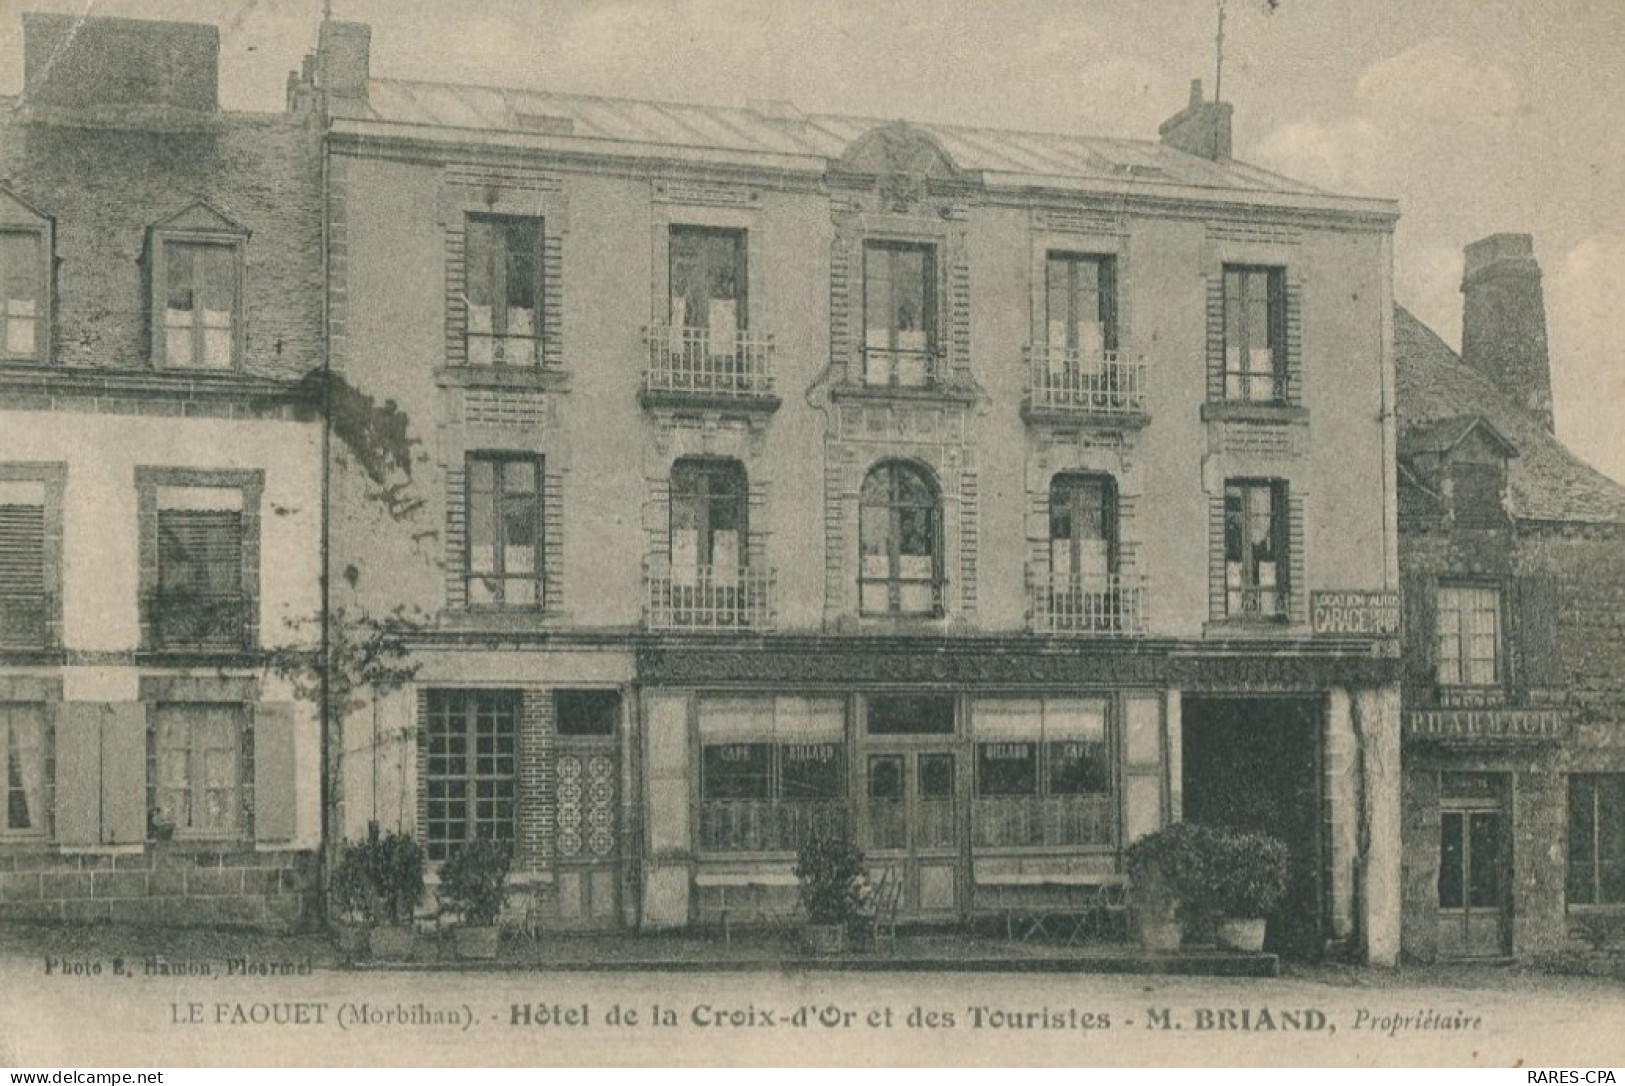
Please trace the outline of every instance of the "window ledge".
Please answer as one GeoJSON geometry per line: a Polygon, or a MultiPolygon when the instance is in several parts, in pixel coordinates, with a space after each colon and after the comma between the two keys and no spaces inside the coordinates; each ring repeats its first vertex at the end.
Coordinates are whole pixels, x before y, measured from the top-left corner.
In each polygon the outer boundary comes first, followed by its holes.
{"type": "Polygon", "coordinates": [[[1203,626],[1203,637],[1208,638],[1225,638],[1248,637],[1283,639],[1294,639],[1304,636],[1308,629],[1307,624],[1295,624],[1288,615],[1271,618],[1221,618],[1208,621],[1203,626]]]}
{"type": "Polygon", "coordinates": [[[250,668],[259,666],[263,661],[265,654],[259,650],[157,649],[146,648],[135,652],[135,662],[137,666],[220,668],[250,668]]]}
{"type": "Polygon", "coordinates": [[[770,392],[730,394],[701,391],[664,390],[644,388],[639,393],[640,404],[645,408],[668,408],[714,410],[724,413],[744,411],[768,414],[776,412],[783,402],[778,395],[770,392]]]}
{"type": "Polygon", "coordinates": [[[441,622],[444,628],[456,631],[522,632],[555,627],[568,621],[571,616],[568,612],[543,608],[464,607],[453,609],[449,608],[441,613],[441,622]]]}
{"type": "Polygon", "coordinates": [[[1066,428],[1080,428],[1121,431],[1143,429],[1151,423],[1150,413],[1144,411],[1122,412],[1098,412],[1068,408],[1047,408],[1024,402],[1020,410],[1022,418],[1029,424],[1044,424],[1066,428]]]}
{"type": "Polygon", "coordinates": [[[1260,423],[1305,424],[1309,421],[1309,412],[1306,407],[1275,403],[1258,403],[1225,401],[1202,403],[1199,415],[1204,422],[1222,421],[1260,423]]]}
{"type": "Polygon", "coordinates": [[[569,391],[572,374],[567,370],[537,367],[494,367],[462,365],[438,367],[435,372],[436,383],[442,387],[514,389],[560,392],[569,391]]]}
{"type": "Polygon", "coordinates": [[[842,383],[834,386],[831,390],[832,398],[839,399],[885,401],[909,401],[929,403],[954,403],[968,405],[975,403],[979,397],[978,391],[970,387],[961,385],[937,384],[926,386],[895,386],[842,383]]]}

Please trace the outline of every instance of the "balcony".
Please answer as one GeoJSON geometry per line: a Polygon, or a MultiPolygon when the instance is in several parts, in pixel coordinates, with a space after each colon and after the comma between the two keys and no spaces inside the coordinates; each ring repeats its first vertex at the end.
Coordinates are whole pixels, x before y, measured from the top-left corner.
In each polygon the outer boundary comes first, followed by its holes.
{"type": "Polygon", "coordinates": [[[153,594],[150,604],[152,648],[160,652],[239,653],[251,648],[249,629],[250,601],[241,594],[174,592],[153,594]]]}
{"type": "Polygon", "coordinates": [[[1122,637],[1145,636],[1149,626],[1149,590],[1143,578],[1131,575],[1112,575],[1095,578],[1084,578],[1075,583],[1053,582],[1049,569],[1029,571],[1029,624],[1032,633],[1065,636],[1122,637]]]}
{"type": "Polygon", "coordinates": [[[652,630],[711,631],[764,630],[773,625],[773,571],[744,568],[725,570],[719,567],[673,568],[667,559],[650,559],[646,566],[646,623],[652,630]]]}
{"type": "Polygon", "coordinates": [[[1125,361],[1115,351],[1083,352],[1032,345],[1026,351],[1030,387],[1022,405],[1023,417],[1030,421],[1093,425],[1115,429],[1138,428],[1150,423],[1146,391],[1147,367],[1143,361],[1125,361]]]}
{"type": "Polygon", "coordinates": [[[15,650],[41,650],[48,647],[49,600],[42,593],[0,595],[0,649],[15,650]]]}
{"type": "Polygon", "coordinates": [[[1290,619],[1292,604],[1291,596],[1287,588],[1273,587],[1259,587],[1245,588],[1229,587],[1226,594],[1226,619],[1235,622],[1286,622],[1290,619]]]}
{"type": "Polygon", "coordinates": [[[773,335],[740,328],[726,342],[714,343],[709,328],[659,324],[644,329],[648,360],[640,398],[645,406],[708,404],[725,407],[739,406],[771,411],[781,402],[774,392],[772,367],[773,335]]]}
{"type": "Polygon", "coordinates": [[[935,351],[928,349],[912,349],[869,346],[863,350],[863,387],[873,389],[931,389],[942,383],[942,357],[935,351]]]}

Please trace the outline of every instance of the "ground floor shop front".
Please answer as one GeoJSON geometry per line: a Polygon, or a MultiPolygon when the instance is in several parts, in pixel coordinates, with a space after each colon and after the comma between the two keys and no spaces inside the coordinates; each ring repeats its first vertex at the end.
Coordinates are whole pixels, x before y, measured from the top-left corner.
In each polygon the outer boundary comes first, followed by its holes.
{"type": "MultiPolygon", "coordinates": [[[[554,927],[664,929],[792,921],[797,910],[796,849],[815,836],[844,836],[864,848],[871,877],[900,883],[899,919],[923,924],[1077,909],[1126,881],[1121,854],[1128,843],[1181,817],[1275,833],[1293,853],[1292,890],[1274,925],[1279,949],[1310,957],[1336,946],[1373,961],[1391,961],[1398,948],[1398,712],[1388,659],[1352,651],[1231,653],[1052,651],[1008,644],[808,641],[675,645],[610,649],[427,653],[415,681],[379,711],[400,718],[401,749],[344,774],[347,835],[383,814],[421,837],[433,864],[470,836],[511,837],[525,922],[554,927]]],[[[366,749],[368,720],[351,720],[348,747],[366,749]]]]}

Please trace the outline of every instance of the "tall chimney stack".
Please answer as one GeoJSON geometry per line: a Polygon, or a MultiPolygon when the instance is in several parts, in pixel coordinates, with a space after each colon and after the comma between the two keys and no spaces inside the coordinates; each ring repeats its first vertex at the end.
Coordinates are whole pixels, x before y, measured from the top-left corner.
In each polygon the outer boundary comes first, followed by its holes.
{"type": "Polygon", "coordinates": [[[1190,101],[1182,111],[1164,122],[1159,128],[1159,135],[1163,143],[1182,151],[1212,160],[1230,157],[1232,148],[1232,107],[1229,103],[1204,101],[1201,79],[1192,79],[1191,84],[1190,101]]]}
{"type": "Polygon", "coordinates": [[[1552,390],[1541,272],[1534,255],[1531,235],[1504,233],[1490,236],[1466,246],[1462,290],[1464,297],[1462,351],[1463,361],[1489,378],[1549,430],[1554,430],[1552,390]]]}
{"type": "Polygon", "coordinates": [[[362,23],[326,20],[322,23],[319,32],[317,56],[317,76],[319,88],[331,98],[365,102],[368,97],[368,83],[370,76],[370,26],[362,23]]]}

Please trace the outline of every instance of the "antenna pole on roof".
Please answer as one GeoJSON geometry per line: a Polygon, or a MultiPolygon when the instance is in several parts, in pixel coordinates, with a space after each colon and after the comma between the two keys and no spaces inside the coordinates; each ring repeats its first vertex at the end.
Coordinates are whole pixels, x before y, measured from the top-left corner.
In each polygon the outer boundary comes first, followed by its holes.
{"type": "Polygon", "coordinates": [[[1216,0],[1217,22],[1216,45],[1216,66],[1214,99],[1216,103],[1222,101],[1222,86],[1224,31],[1226,0],[1216,0]]]}

